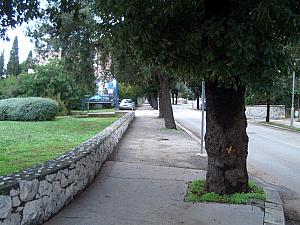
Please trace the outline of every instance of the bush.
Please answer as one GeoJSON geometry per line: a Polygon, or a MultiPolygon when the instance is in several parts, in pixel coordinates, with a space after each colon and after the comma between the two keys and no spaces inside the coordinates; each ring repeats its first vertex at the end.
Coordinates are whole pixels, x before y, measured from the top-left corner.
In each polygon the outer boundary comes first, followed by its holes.
{"type": "Polygon", "coordinates": [[[50,99],[37,97],[30,97],[26,98],[13,98],[2,100],[0,100],[0,120],[24,121],[41,121],[54,119],[57,114],[58,110],[58,103],[55,101],[50,99]]]}
{"type": "MultiPolygon", "coordinates": [[[[82,82],[79,82],[77,78],[67,70],[65,62],[60,60],[50,60],[48,64],[36,66],[34,74],[22,74],[18,75],[17,80],[14,76],[10,76],[0,81],[0,99],[12,98],[21,97],[40,97],[49,98],[54,100],[58,102],[59,106],[59,113],[62,115],[69,114],[72,109],[76,108],[80,109],[81,105],[81,98],[85,95],[94,93],[94,88],[87,88],[86,85],[82,85],[82,82]]],[[[95,86],[93,82],[93,86],[95,86]]]]}

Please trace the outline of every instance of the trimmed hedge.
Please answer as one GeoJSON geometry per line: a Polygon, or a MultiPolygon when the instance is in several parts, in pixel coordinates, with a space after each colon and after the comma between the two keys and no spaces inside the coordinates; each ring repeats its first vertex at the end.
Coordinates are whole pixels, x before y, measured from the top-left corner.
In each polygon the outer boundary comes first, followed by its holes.
{"type": "Polygon", "coordinates": [[[26,98],[12,98],[8,99],[0,100],[0,120],[23,121],[42,121],[54,119],[58,112],[58,103],[51,99],[36,97],[30,97],[26,98]]]}

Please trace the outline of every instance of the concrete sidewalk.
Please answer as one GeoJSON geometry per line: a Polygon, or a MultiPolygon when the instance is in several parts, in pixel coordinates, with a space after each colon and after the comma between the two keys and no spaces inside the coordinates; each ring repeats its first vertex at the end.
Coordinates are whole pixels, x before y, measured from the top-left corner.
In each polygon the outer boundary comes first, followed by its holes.
{"type": "Polygon", "coordinates": [[[100,173],[93,184],[82,193],[69,205],[52,219],[44,224],[49,225],[169,225],[185,224],[190,225],[263,225],[264,211],[259,207],[247,205],[207,204],[192,204],[184,201],[188,181],[205,177],[205,170],[208,158],[197,156],[200,146],[182,130],[166,130],[162,119],[157,119],[157,111],[151,109],[146,104],[144,107],[136,111],[136,117],[111,157],[104,165],[100,173]]]}

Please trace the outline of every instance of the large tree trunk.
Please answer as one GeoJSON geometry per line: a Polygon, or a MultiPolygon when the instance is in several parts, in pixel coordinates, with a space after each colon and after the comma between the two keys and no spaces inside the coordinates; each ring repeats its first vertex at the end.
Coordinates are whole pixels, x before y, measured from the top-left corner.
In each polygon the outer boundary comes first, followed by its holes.
{"type": "Polygon", "coordinates": [[[208,157],[208,163],[206,179],[206,190],[209,192],[214,192],[220,194],[229,194],[237,192],[248,192],[248,176],[246,162],[248,151],[248,138],[246,131],[247,123],[245,113],[245,104],[244,99],[245,91],[245,87],[238,87],[237,90],[220,86],[216,83],[206,83],[206,117],[207,125],[205,139],[206,144],[205,144],[208,157]]]}
{"type": "Polygon", "coordinates": [[[170,94],[172,95],[172,105],[176,104],[175,103],[175,99],[174,98],[175,94],[174,93],[170,94]]]}
{"type": "Polygon", "coordinates": [[[157,110],[158,108],[158,102],[157,97],[158,99],[157,93],[153,93],[152,95],[151,93],[151,100],[153,109],[157,110]]]}
{"type": "Polygon", "coordinates": [[[270,96],[270,92],[267,92],[267,111],[266,118],[266,122],[270,122],[270,101],[271,103],[270,96]]]}
{"type": "Polygon", "coordinates": [[[152,99],[150,94],[147,98],[148,101],[151,107],[152,107],[152,99]]]}
{"type": "Polygon", "coordinates": [[[169,79],[167,75],[163,74],[162,74],[158,72],[157,74],[158,80],[159,78],[161,97],[161,104],[163,105],[162,110],[163,108],[163,116],[165,123],[165,127],[169,129],[176,129],[176,126],[174,118],[173,113],[170,96],[169,83],[169,79]]]}
{"type": "Polygon", "coordinates": [[[159,114],[158,118],[163,118],[163,114],[164,108],[163,110],[164,105],[162,103],[162,95],[160,90],[159,93],[159,114]]]}

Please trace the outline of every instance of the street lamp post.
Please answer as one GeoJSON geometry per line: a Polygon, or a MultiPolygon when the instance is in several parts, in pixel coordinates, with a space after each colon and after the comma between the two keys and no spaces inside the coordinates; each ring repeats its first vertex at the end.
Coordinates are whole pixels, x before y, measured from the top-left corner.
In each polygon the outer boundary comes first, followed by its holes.
{"type": "Polygon", "coordinates": [[[204,140],[204,107],[205,91],[205,84],[203,80],[202,82],[202,107],[201,105],[202,113],[201,129],[201,154],[203,154],[204,140]]]}
{"type": "Polygon", "coordinates": [[[115,91],[115,110],[117,113],[118,109],[118,100],[119,96],[117,95],[119,95],[118,90],[118,82],[116,78],[115,82],[116,80],[115,91]]]}
{"type": "Polygon", "coordinates": [[[293,126],[294,116],[294,100],[295,84],[295,71],[293,71],[293,76],[292,91],[292,100],[291,113],[291,117],[290,126],[293,126]]]}
{"type": "Polygon", "coordinates": [[[192,97],[193,95],[192,100],[192,109],[194,109],[194,92],[193,94],[192,97]]]}

